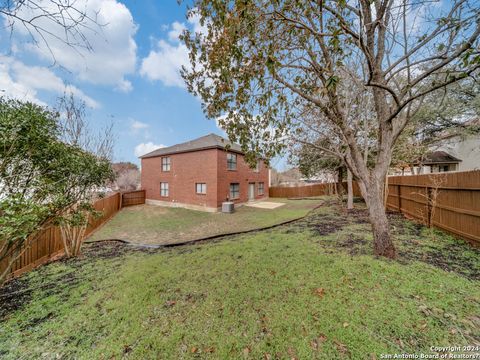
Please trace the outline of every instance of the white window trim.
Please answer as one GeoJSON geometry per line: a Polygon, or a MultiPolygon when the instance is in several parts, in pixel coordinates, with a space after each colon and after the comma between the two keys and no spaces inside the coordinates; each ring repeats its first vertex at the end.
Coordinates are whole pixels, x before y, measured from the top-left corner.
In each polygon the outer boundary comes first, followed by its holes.
{"type": "Polygon", "coordinates": [[[259,182],[258,185],[258,195],[264,195],[265,193],[265,186],[264,184],[266,183],[262,182],[259,182]],[[259,186],[262,185],[262,187],[259,186]]]}
{"type": "Polygon", "coordinates": [[[167,182],[161,182],[160,185],[160,196],[163,197],[169,197],[169,183],[167,182]],[[164,192],[166,192],[166,195],[164,195],[164,192]],[[165,185],[167,186],[162,186],[165,185]]]}
{"type": "Polygon", "coordinates": [[[238,160],[237,154],[233,153],[227,153],[227,170],[232,171],[233,171],[237,170],[237,166],[238,160]],[[234,162],[230,161],[229,157],[233,157],[235,160],[234,162]],[[232,164],[235,166],[232,168],[230,168],[230,164],[232,164]]]}
{"type": "Polygon", "coordinates": [[[195,190],[196,194],[202,195],[206,195],[207,193],[207,184],[205,183],[195,183],[195,190]],[[202,191],[199,192],[198,189],[198,185],[200,185],[202,191]]]}
{"type": "Polygon", "coordinates": [[[162,172],[169,172],[171,168],[171,160],[169,156],[165,157],[163,157],[161,158],[161,162],[162,172]],[[164,165],[164,160],[166,160],[166,162],[164,165]]]}

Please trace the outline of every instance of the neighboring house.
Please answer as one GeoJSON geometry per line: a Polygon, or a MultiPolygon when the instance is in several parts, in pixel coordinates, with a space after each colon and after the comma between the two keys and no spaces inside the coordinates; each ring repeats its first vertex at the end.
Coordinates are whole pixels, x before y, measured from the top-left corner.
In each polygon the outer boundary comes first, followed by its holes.
{"type": "Polygon", "coordinates": [[[420,159],[410,165],[405,164],[405,166],[398,166],[392,170],[393,175],[401,175],[424,174],[444,172],[457,171],[459,170],[459,166],[462,162],[462,160],[455,157],[448,153],[444,151],[433,151],[426,154],[420,159]]]}
{"type": "Polygon", "coordinates": [[[158,149],[141,157],[141,188],[146,191],[146,203],[151,204],[178,206],[209,211],[217,211],[225,200],[232,200],[237,204],[268,197],[269,185],[269,170],[262,160],[258,160],[256,168],[252,169],[246,162],[240,146],[225,139],[215,134],[211,134],[183,143],[158,149]]]}
{"type": "Polygon", "coordinates": [[[440,151],[446,153],[454,159],[459,160],[457,163],[449,163],[449,168],[443,167],[440,163],[439,171],[467,171],[480,169],[480,118],[475,118],[464,122],[464,130],[454,128],[440,135],[438,141],[432,146],[432,150],[435,153],[440,151]]]}
{"type": "Polygon", "coordinates": [[[390,174],[395,175],[402,175],[423,174],[443,172],[480,170],[480,118],[475,118],[464,122],[458,126],[450,128],[438,134],[434,142],[429,146],[430,151],[417,161],[412,164],[408,164],[398,165],[390,170],[390,174]]]}
{"type": "Polygon", "coordinates": [[[462,137],[458,136],[454,137],[443,142],[442,145],[438,146],[438,149],[443,150],[447,152],[456,158],[461,159],[461,162],[458,164],[457,171],[465,171],[476,170],[480,169],[480,135],[471,135],[462,137]]]}
{"type": "Polygon", "coordinates": [[[444,151],[433,151],[425,155],[422,160],[413,165],[420,168],[419,173],[423,174],[454,171],[459,171],[459,164],[461,164],[462,160],[455,157],[448,153],[444,151]]]}

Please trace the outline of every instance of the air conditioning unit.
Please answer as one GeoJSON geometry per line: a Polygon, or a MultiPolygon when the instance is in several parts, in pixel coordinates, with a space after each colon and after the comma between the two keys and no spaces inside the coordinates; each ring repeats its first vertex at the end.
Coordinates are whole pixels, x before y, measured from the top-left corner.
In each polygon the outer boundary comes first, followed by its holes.
{"type": "Polygon", "coordinates": [[[227,201],[222,203],[222,213],[233,213],[234,211],[234,202],[227,201]]]}

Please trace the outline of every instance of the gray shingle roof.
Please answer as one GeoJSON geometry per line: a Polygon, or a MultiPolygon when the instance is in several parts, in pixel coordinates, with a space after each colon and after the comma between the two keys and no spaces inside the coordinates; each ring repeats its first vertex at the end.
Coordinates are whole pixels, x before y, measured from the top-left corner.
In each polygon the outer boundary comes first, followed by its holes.
{"type": "Polygon", "coordinates": [[[417,161],[416,164],[421,163],[425,165],[437,164],[452,163],[458,163],[462,161],[462,160],[455,157],[451,155],[444,151],[435,151],[429,153],[424,156],[423,161],[417,161]]]}
{"type": "Polygon", "coordinates": [[[160,148],[144,155],[139,158],[147,158],[167,155],[171,154],[187,152],[196,151],[215,148],[222,149],[226,149],[228,145],[230,150],[234,152],[242,153],[241,146],[213,133],[209,134],[187,142],[178,144],[168,147],[160,148]]]}

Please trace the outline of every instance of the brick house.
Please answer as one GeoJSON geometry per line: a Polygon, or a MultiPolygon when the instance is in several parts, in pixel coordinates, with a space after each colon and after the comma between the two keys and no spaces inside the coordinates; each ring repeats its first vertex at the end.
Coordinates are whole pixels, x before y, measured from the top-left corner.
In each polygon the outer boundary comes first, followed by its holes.
{"type": "Polygon", "coordinates": [[[239,145],[231,142],[215,134],[211,134],[183,143],[164,148],[160,148],[141,157],[141,188],[146,191],[146,203],[159,205],[180,206],[199,210],[218,211],[222,203],[228,199],[238,204],[253,200],[267,198],[269,189],[269,170],[262,160],[258,161],[256,168],[252,169],[244,160],[244,156],[239,145]]]}

